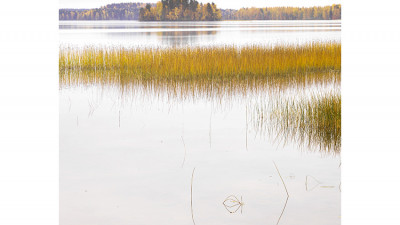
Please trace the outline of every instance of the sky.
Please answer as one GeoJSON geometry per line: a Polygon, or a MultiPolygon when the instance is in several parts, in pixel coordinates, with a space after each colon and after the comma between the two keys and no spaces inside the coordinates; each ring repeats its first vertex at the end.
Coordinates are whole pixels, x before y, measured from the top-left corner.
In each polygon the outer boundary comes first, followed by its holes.
{"type": "MultiPolygon", "coordinates": [[[[204,3],[211,2],[216,3],[219,8],[227,9],[225,8],[238,9],[244,7],[261,7],[284,6],[295,6],[300,7],[319,6],[323,6],[335,4],[341,4],[341,0],[197,0],[204,3]]],[[[109,4],[113,3],[130,2],[138,2],[155,3],[159,0],[59,0],[59,8],[97,8],[109,4]]]]}

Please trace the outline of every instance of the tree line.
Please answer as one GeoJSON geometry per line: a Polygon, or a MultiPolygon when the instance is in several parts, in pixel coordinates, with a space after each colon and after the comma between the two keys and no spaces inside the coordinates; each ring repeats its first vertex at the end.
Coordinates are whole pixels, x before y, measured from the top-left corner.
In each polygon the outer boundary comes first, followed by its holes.
{"type": "Polygon", "coordinates": [[[218,9],[215,3],[208,3],[204,4],[194,0],[161,0],[155,4],[135,3],[124,3],[110,4],[99,8],[91,9],[59,9],[59,20],[130,20],[153,21],[204,21],[227,20],[330,20],[341,19],[341,5],[337,4],[329,6],[319,7],[290,7],[242,8],[238,10],[230,9],[218,9]]]}
{"type": "Polygon", "coordinates": [[[333,4],[335,5],[320,7],[277,7],[255,8],[256,7],[248,8],[242,8],[238,10],[233,10],[229,9],[225,10],[221,10],[223,20],[334,20],[341,19],[341,4],[333,4]]]}
{"type": "Polygon", "coordinates": [[[140,21],[209,21],[222,20],[221,11],[217,7],[215,3],[208,3],[204,4],[199,2],[195,0],[162,0],[157,2],[155,7],[153,7],[148,3],[145,8],[140,9],[139,18],[140,21]]]}
{"type": "Polygon", "coordinates": [[[115,4],[110,4],[99,8],[89,9],[59,9],[59,20],[139,20],[139,9],[145,7],[146,3],[117,3],[115,4]]]}

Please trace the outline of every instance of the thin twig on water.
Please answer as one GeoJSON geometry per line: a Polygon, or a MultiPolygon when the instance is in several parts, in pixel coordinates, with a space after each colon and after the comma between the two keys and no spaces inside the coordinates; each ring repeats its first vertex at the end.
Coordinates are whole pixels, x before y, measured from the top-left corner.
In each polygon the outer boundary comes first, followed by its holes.
{"type": "Polygon", "coordinates": [[[69,113],[71,110],[72,103],[70,97],[69,98],[69,113]]]}
{"type": "Polygon", "coordinates": [[[284,212],[289,198],[289,194],[285,183],[276,165],[274,161],[273,162],[280,178],[284,186],[287,196],[284,207],[277,222],[278,225],[279,223],[281,218],[284,212]]]}
{"type": "Polygon", "coordinates": [[[248,106],[246,103],[246,149],[248,152],[248,106]]]}
{"type": "Polygon", "coordinates": [[[183,168],[185,162],[186,156],[186,148],[185,143],[182,135],[181,138],[184,148],[184,156],[183,161],[181,167],[183,168]]]}
{"type": "Polygon", "coordinates": [[[211,102],[211,110],[210,114],[209,129],[209,144],[211,150],[211,134],[212,122],[212,118],[213,106],[211,102]]]}
{"type": "Polygon", "coordinates": [[[240,200],[234,195],[230,195],[224,200],[223,204],[226,209],[229,213],[236,213],[240,208],[242,214],[242,209],[244,204],[241,196],[240,200]],[[237,209],[232,209],[232,208],[236,208],[237,209]]]}
{"type": "Polygon", "coordinates": [[[306,191],[310,191],[314,190],[317,186],[321,184],[321,182],[314,177],[310,175],[306,175],[306,180],[305,184],[306,188],[306,191]],[[310,177],[314,179],[317,183],[318,184],[314,185],[311,189],[308,189],[308,177],[310,177]]]}
{"type": "Polygon", "coordinates": [[[184,115],[184,108],[182,103],[182,136],[184,136],[184,124],[185,120],[184,115]]]}
{"type": "Polygon", "coordinates": [[[195,225],[194,217],[193,212],[193,180],[195,169],[195,167],[192,172],[191,185],[191,212],[193,224],[195,225]]]}

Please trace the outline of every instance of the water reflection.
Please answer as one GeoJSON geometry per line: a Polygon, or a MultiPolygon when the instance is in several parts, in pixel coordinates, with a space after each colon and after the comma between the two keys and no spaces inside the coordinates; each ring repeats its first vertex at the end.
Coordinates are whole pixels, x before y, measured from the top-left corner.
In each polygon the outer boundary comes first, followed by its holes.
{"type": "Polygon", "coordinates": [[[264,21],[261,20],[257,21],[206,21],[208,22],[200,21],[193,21],[162,22],[128,21],[59,21],[59,29],[135,29],[140,31],[142,29],[177,29],[182,28],[186,29],[203,28],[201,29],[210,28],[220,28],[227,27],[231,30],[237,28],[248,28],[253,27],[257,28],[270,27],[295,27],[303,29],[308,27],[319,28],[330,28],[332,27],[341,28],[341,20],[319,20],[287,21],[266,20],[264,21]]]}
{"type": "Polygon", "coordinates": [[[231,45],[242,46],[255,44],[262,45],[289,44],[297,44],[306,43],[310,41],[340,41],[341,21],[230,21],[208,22],[149,22],[127,21],[60,21],[60,43],[67,46],[82,47],[89,45],[99,45],[133,47],[138,48],[147,47],[196,46],[212,46],[231,45]]]}
{"type": "Polygon", "coordinates": [[[341,78],[340,71],[334,71],[318,73],[309,73],[302,75],[283,76],[245,77],[233,77],[229,80],[216,78],[212,79],[205,78],[181,79],[143,78],[126,75],[117,72],[75,71],[63,70],[59,72],[60,89],[75,87],[89,87],[93,86],[104,87],[112,87],[120,92],[122,96],[137,96],[139,92],[144,96],[164,96],[170,100],[181,101],[195,101],[199,99],[206,99],[212,101],[222,102],[239,96],[244,97],[251,97],[264,96],[270,94],[282,94],[289,93],[293,94],[297,91],[315,88],[319,90],[330,89],[340,85],[341,78]]]}
{"type": "MultiPolygon", "coordinates": [[[[299,149],[305,149],[309,151],[319,151],[324,154],[336,154],[340,153],[341,144],[340,111],[341,104],[340,99],[340,72],[333,72],[309,74],[303,76],[292,76],[292,79],[278,77],[262,79],[263,78],[233,79],[229,81],[219,80],[161,80],[121,79],[125,77],[109,73],[98,73],[72,72],[60,73],[60,89],[66,89],[77,86],[88,87],[93,85],[102,87],[106,93],[110,88],[118,93],[119,100],[129,102],[146,102],[149,107],[154,100],[165,102],[170,106],[182,104],[186,102],[196,103],[205,100],[211,104],[215,110],[229,110],[232,104],[241,103],[245,109],[245,127],[246,150],[249,130],[255,131],[256,136],[263,138],[268,137],[272,139],[277,146],[295,143],[299,149]]],[[[89,102],[89,118],[99,106],[98,99],[89,102]]],[[[212,113],[209,117],[209,144],[211,149],[212,113]]],[[[181,137],[185,153],[182,166],[185,162],[186,150],[185,140],[181,137]]]]}
{"type": "Polygon", "coordinates": [[[170,46],[175,47],[183,47],[189,45],[193,45],[193,44],[198,42],[199,37],[202,36],[210,41],[215,38],[217,31],[167,31],[165,32],[156,32],[156,34],[159,38],[162,45],[170,46]]]}
{"type": "MultiPolygon", "coordinates": [[[[254,129],[249,122],[249,133],[248,152],[244,149],[246,97],[237,96],[225,101],[211,103],[207,98],[194,98],[195,102],[186,100],[182,102],[172,98],[168,100],[161,92],[158,97],[148,93],[121,91],[117,83],[115,86],[100,85],[62,86],[60,104],[60,195],[61,209],[60,218],[62,225],[75,224],[80,221],[88,221],[87,224],[103,224],[111,218],[124,225],[135,224],[188,224],[192,223],[199,224],[276,224],[281,214],[280,224],[322,224],[335,225],[339,224],[340,206],[340,190],[331,188],[317,188],[311,192],[307,192],[304,187],[304,179],[296,179],[311,174],[324,182],[324,186],[339,183],[339,158],[322,158],[317,154],[303,154],[290,146],[282,147],[277,152],[267,141],[254,137],[254,129]],[[232,192],[239,200],[242,195],[246,205],[242,213],[228,213],[221,203],[232,192]],[[290,194],[290,199],[285,203],[286,196],[283,184],[271,160],[275,161],[290,194]],[[90,107],[88,99],[98,102],[96,109],[88,119],[87,115],[90,107]],[[210,112],[212,112],[212,150],[208,144],[210,112]],[[221,107],[228,100],[231,108],[221,107]],[[74,122],[79,115],[79,128],[74,122]],[[149,217],[153,213],[161,216],[157,218],[149,217]]],[[[248,111],[250,112],[255,101],[248,101],[248,111]]],[[[284,93],[290,95],[288,88],[284,93]]]]}

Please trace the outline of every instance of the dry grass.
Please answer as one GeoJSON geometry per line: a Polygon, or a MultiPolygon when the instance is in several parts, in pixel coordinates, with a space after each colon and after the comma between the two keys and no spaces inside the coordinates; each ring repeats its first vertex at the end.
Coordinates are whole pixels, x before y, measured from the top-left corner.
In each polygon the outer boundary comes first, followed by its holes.
{"type": "MultiPolygon", "coordinates": [[[[78,72],[93,75],[86,77],[89,81],[94,82],[99,79],[103,79],[123,81],[138,80],[186,81],[197,80],[213,80],[223,81],[242,80],[260,78],[272,81],[281,79],[302,81],[305,74],[328,74],[333,71],[340,72],[341,68],[341,44],[334,42],[327,43],[311,43],[303,45],[284,45],[272,47],[255,46],[243,47],[228,46],[220,47],[205,47],[183,48],[157,49],[100,48],[90,47],[80,50],[76,50],[65,48],[60,49],[59,60],[60,80],[68,80],[67,76],[78,72]]],[[[324,79],[324,77],[315,76],[314,79],[324,79]]]]}
{"type": "MultiPolygon", "coordinates": [[[[301,88],[306,89],[313,85],[340,85],[341,75],[341,44],[334,42],[315,43],[301,45],[284,45],[273,47],[258,46],[240,47],[231,46],[158,49],[100,48],[90,47],[80,50],[65,48],[60,48],[59,64],[60,87],[97,85],[104,86],[111,86],[119,88],[123,94],[129,93],[130,97],[139,91],[143,94],[161,95],[166,94],[170,97],[178,97],[178,100],[203,97],[224,102],[229,98],[240,95],[248,99],[255,98],[265,94],[277,96],[289,88],[301,88]]],[[[299,100],[279,100],[269,109],[258,108],[253,116],[254,126],[259,130],[263,130],[266,124],[271,123],[268,128],[272,130],[285,141],[291,140],[323,151],[339,153],[340,149],[341,98],[339,94],[330,94],[299,100]]]]}
{"type": "Polygon", "coordinates": [[[278,91],[293,87],[297,88],[317,84],[340,83],[341,77],[341,43],[329,42],[331,43],[311,43],[299,46],[285,45],[274,47],[253,46],[240,48],[232,46],[218,47],[209,47],[158,49],[98,48],[90,47],[80,50],[65,48],[60,49],[60,87],[87,85],[99,85],[116,86],[120,88],[122,92],[142,90],[152,92],[163,92],[176,97],[185,98],[189,96],[204,95],[208,97],[219,96],[246,95],[250,92],[259,92],[278,91]]]}

